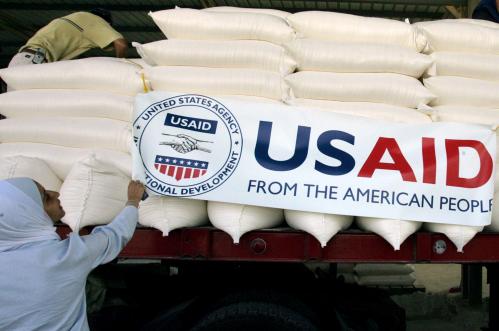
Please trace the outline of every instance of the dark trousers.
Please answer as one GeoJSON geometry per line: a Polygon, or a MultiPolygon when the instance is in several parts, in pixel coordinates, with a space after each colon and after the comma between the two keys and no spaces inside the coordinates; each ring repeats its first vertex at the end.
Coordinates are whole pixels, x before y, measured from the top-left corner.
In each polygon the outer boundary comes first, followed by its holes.
{"type": "Polygon", "coordinates": [[[484,8],[476,8],[473,13],[472,16],[473,19],[487,20],[490,21],[497,23],[499,23],[493,15],[492,15],[488,9],[484,8]]]}

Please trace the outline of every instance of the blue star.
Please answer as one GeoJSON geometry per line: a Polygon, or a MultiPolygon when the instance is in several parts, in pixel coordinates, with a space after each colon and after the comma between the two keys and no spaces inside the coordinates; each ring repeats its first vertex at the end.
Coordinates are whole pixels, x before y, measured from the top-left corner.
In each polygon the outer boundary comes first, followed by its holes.
{"type": "Polygon", "coordinates": [[[177,163],[177,160],[175,159],[171,162],[176,163],[177,163]]]}

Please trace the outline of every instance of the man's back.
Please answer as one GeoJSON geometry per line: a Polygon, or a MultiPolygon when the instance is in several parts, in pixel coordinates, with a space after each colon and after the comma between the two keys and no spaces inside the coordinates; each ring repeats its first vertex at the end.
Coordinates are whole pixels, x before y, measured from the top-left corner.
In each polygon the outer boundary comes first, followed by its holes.
{"type": "Polygon", "coordinates": [[[117,39],[124,37],[112,28],[105,20],[98,16],[87,12],[77,12],[60,18],[55,19],[47,25],[39,30],[21,49],[27,48],[34,49],[41,48],[46,51],[46,57],[48,62],[71,59],[76,57],[89,49],[98,47],[104,49],[117,39]]]}

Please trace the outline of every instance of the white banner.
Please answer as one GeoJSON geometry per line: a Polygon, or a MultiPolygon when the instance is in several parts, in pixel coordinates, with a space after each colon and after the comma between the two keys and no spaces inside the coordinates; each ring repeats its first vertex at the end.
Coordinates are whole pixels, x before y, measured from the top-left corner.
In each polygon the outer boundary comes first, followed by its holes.
{"type": "Polygon", "coordinates": [[[319,110],[268,103],[252,103],[195,95],[179,95],[163,92],[154,92],[136,96],[133,133],[137,149],[134,154],[134,178],[145,173],[148,193],[315,212],[470,225],[490,225],[494,186],[495,132],[483,126],[453,123],[403,124],[361,118],[319,110]]]}

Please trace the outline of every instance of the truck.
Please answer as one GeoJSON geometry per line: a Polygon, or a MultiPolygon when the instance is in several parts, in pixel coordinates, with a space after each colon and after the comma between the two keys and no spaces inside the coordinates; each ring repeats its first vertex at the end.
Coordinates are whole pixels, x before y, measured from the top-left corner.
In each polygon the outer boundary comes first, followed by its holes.
{"type": "MultiPolygon", "coordinates": [[[[139,291],[146,301],[162,302],[151,310],[165,309],[144,314],[144,330],[228,330],[261,328],[268,330],[405,330],[405,312],[390,299],[386,291],[346,284],[336,276],[338,263],[455,263],[463,265],[463,294],[472,304],[481,305],[481,267],[486,266],[490,292],[488,330],[499,330],[498,306],[499,252],[499,233],[479,233],[466,247],[464,253],[458,253],[452,243],[442,234],[418,232],[406,240],[399,251],[394,251],[390,245],[377,235],[353,230],[338,233],[323,249],[312,236],[303,232],[285,228],[253,231],[244,235],[239,244],[234,244],[228,234],[210,227],[176,229],[164,238],[159,230],[138,227],[132,239],[119,256],[120,260],[145,260],[152,259],[162,262],[156,266],[164,269],[158,281],[168,288],[164,291],[156,287],[147,285],[147,280],[142,280],[134,290],[139,291]],[[304,265],[322,266],[314,271],[304,265]]],[[[67,226],[58,226],[58,232],[63,238],[71,231],[67,226]]],[[[126,279],[126,274],[114,271],[114,278],[126,279]]],[[[145,268],[139,265],[137,271],[145,268]]]]}

